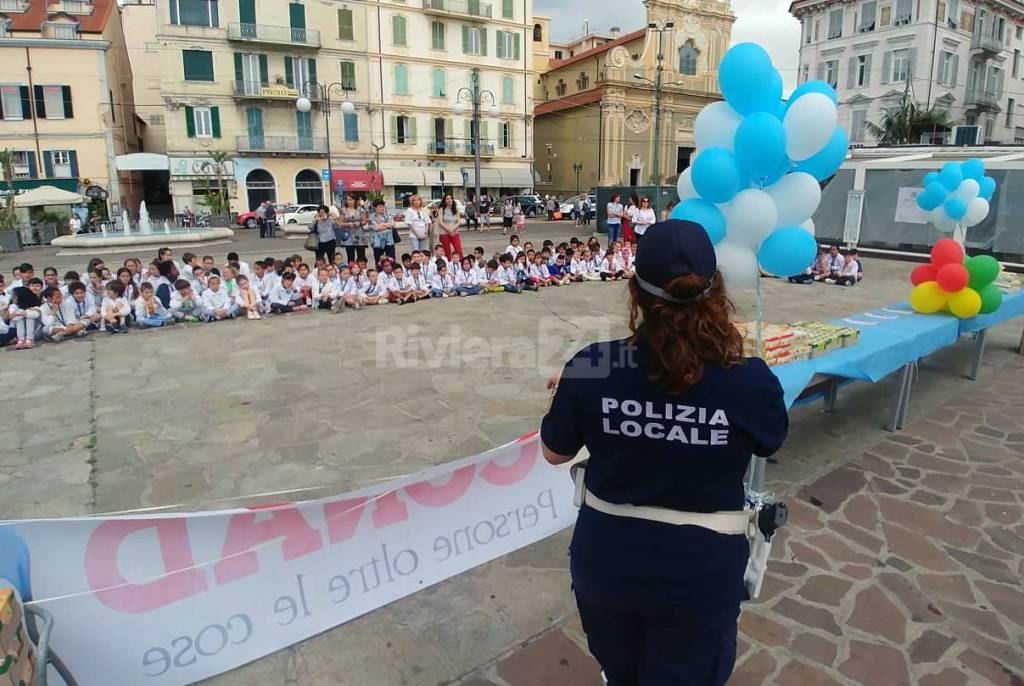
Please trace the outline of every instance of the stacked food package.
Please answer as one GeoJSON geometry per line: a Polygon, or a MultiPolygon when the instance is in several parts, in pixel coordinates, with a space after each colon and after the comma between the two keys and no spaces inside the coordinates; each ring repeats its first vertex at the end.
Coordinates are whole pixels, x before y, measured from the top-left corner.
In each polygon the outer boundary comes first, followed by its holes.
{"type": "Polygon", "coordinates": [[[36,661],[35,649],[26,635],[22,620],[22,607],[12,589],[8,588],[0,588],[0,686],[30,686],[35,683],[36,661]]]}
{"type": "Polygon", "coordinates": [[[839,348],[855,345],[859,339],[859,330],[849,327],[843,327],[823,322],[801,322],[783,325],[763,324],[761,328],[761,341],[758,347],[756,323],[752,322],[735,324],[743,337],[745,356],[761,357],[771,366],[815,358],[839,348]]]}
{"type": "Polygon", "coordinates": [[[1024,289],[1024,274],[1019,274],[1005,271],[1001,271],[995,282],[996,286],[1002,290],[1005,294],[1012,294],[1024,289]]]}

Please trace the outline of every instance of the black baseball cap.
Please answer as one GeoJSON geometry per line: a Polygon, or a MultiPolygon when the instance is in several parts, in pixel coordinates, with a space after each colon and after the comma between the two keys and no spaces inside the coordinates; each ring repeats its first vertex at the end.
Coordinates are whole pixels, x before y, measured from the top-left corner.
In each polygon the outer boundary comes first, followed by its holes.
{"type": "Polygon", "coordinates": [[[717,261],[714,247],[705,230],[701,225],[691,221],[669,220],[651,225],[643,235],[635,262],[637,285],[648,293],[671,302],[687,302],[669,295],[662,289],[674,279],[693,274],[712,281],[717,269],[717,261]]]}

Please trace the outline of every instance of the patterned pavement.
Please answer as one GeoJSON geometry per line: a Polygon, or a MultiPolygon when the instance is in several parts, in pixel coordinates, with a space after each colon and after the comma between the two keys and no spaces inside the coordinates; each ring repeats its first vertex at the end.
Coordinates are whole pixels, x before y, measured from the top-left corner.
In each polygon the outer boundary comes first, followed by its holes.
{"type": "MultiPolygon", "coordinates": [[[[740,622],[740,654],[731,686],[960,686],[971,685],[1024,686],[1024,358],[1013,357],[986,383],[962,386],[963,392],[898,433],[888,436],[856,458],[802,486],[790,497],[791,521],[776,540],[762,598],[746,606],[740,622]]],[[[573,619],[470,676],[464,686],[513,686],[556,683],[566,686],[596,686],[601,683],[595,663],[588,656],[578,619],[573,619]]]]}

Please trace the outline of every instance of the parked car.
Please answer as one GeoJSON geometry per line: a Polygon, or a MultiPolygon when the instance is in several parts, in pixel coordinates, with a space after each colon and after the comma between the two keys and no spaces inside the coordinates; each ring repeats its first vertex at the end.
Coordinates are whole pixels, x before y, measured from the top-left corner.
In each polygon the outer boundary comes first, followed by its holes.
{"type": "Polygon", "coordinates": [[[283,224],[299,224],[308,225],[312,222],[316,215],[319,207],[318,205],[303,205],[299,206],[290,206],[283,208],[283,224]]]}
{"type": "MultiPolygon", "coordinates": [[[[236,225],[249,229],[254,229],[258,228],[258,223],[255,210],[250,210],[250,211],[239,213],[236,219],[236,225]]],[[[283,206],[279,206],[276,208],[277,220],[279,224],[282,222],[283,210],[283,206]]]]}
{"type": "MultiPolygon", "coordinates": [[[[516,196],[510,196],[515,203],[519,204],[526,216],[532,218],[545,212],[543,200],[538,195],[520,195],[516,196]]],[[[501,213],[501,209],[507,197],[497,199],[496,204],[499,214],[501,213]]]]}
{"type": "MultiPolygon", "coordinates": [[[[426,204],[425,209],[432,211],[440,207],[441,203],[441,199],[435,199],[426,204]]],[[[457,198],[455,200],[456,206],[459,212],[465,214],[465,203],[457,198]]]]}
{"type": "MultiPolygon", "coordinates": [[[[575,198],[570,198],[570,199],[560,204],[560,210],[562,214],[562,219],[570,219],[574,220],[578,217],[575,208],[575,198]]],[[[591,217],[592,217],[596,207],[596,196],[592,194],[587,196],[590,204],[591,217]]]]}

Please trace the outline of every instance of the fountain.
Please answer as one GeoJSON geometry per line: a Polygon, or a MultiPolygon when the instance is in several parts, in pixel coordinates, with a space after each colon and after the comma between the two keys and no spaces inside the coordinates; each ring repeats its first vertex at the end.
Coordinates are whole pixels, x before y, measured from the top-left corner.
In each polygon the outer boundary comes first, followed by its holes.
{"type": "Polygon", "coordinates": [[[130,217],[127,209],[124,209],[121,216],[122,224],[122,229],[123,233],[126,237],[130,235],[130,217]]]}
{"type": "Polygon", "coordinates": [[[145,200],[140,203],[139,216],[139,230],[141,235],[147,236],[152,234],[152,226],[145,200]]]}
{"type": "Polygon", "coordinates": [[[170,234],[171,232],[171,228],[169,220],[164,219],[164,234],[170,234]]]}

